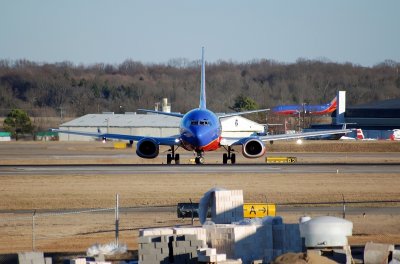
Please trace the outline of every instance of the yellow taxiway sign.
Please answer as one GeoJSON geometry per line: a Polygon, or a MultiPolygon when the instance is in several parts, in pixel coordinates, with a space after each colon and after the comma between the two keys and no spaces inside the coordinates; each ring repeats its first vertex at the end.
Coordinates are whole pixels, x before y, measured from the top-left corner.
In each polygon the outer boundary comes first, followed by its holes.
{"type": "Polygon", "coordinates": [[[261,218],[267,216],[276,216],[276,205],[274,204],[254,203],[245,203],[244,205],[243,203],[244,218],[261,218]]]}

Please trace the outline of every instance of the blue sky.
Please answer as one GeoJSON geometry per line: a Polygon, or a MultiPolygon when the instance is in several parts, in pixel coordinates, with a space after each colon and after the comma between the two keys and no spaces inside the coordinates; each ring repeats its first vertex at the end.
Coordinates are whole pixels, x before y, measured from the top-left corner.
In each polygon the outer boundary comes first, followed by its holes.
{"type": "Polygon", "coordinates": [[[144,63],[166,63],[172,58],[200,59],[202,46],[206,47],[206,60],[213,62],[220,60],[228,60],[236,62],[245,62],[255,59],[270,59],[286,63],[295,62],[298,58],[313,59],[327,58],[331,61],[342,63],[349,62],[366,66],[372,66],[387,59],[400,62],[400,1],[394,0],[328,0],[224,1],[194,1],[184,0],[176,1],[146,0],[140,1],[116,0],[112,1],[98,0],[43,0],[39,1],[23,0],[2,0],[0,6],[0,59],[26,59],[38,62],[53,62],[70,61],[76,64],[91,64],[99,62],[117,64],[129,58],[144,63]]]}

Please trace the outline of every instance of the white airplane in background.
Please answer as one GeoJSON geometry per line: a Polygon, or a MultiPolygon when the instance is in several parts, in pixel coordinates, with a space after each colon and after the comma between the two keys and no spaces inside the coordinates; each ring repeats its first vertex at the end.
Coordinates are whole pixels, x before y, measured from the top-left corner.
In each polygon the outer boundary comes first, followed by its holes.
{"type": "Polygon", "coordinates": [[[51,130],[55,132],[74,134],[107,139],[117,139],[131,141],[137,141],[136,153],[139,157],[150,159],[156,158],[159,154],[159,146],[162,145],[170,146],[171,153],[167,155],[167,165],[174,161],[178,165],[180,161],[180,156],[174,152],[180,147],[186,150],[195,152],[196,156],[195,160],[196,164],[204,164],[204,153],[208,151],[213,151],[222,147],[227,151],[223,155],[222,161],[225,165],[229,160],[233,165],[236,161],[236,156],[232,147],[238,146],[242,148],[243,155],[247,158],[258,158],[264,155],[266,151],[264,142],[270,142],[280,140],[294,139],[351,132],[351,129],[341,129],[309,132],[294,134],[271,135],[261,136],[239,137],[221,137],[221,124],[220,119],[227,117],[247,114],[269,110],[267,109],[226,114],[217,116],[215,113],[207,109],[206,104],[205,71],[204,49],[203,47],[202,54],[200,97],[199,107],[191,110],[185,114],[160,112],[160,111],[147,110],[139,109],[142,111],[178,117],[182,118],[180,124],[180,134],[168,137],[157,137],[121,134],[109,134],[111,133],[73,131],[56,129],[51,130]]]}
{"type": "Polygon", "coordinates": [[[400,140],[400,129],[393,129],[392,132],[393,132],[392,135],[390,135],[389,139],[392,140],[400,140]]]}
{"type": "MultiPolygon", "coordinates": [[[[361,128],[357,129],[356,130],[356,137],[351,137],[343,136],[339,139],[344,140],[361,140],[370,141],[379,140],[376,138],[365,138],[364,134],[361,128]]],[[[396,140],[400,140],[400,129],[394,129],[393,128],[392,133],[389,137],[390,138],[384,138],[381,140],[390,140],[394,141],[396,140]]]]}

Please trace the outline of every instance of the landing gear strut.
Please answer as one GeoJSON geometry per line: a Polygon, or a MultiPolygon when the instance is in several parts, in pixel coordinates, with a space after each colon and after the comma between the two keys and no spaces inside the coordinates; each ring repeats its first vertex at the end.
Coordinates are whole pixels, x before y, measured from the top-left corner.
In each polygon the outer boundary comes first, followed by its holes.
{"type": "Polygon", "coordinates": [[[236,157],[235,153],[231,153],[233,150],[229,145],[227,150],[228,152],[229,153],[224,153],[223,156],[223,164],[227,164],[228,160],[230,160],[232,165],[233,164],[237,163],[236,162],[236,157]]]}
{"type": "Polygon", "coordinates": [[[171,146],[170,152],[171,151],[172,153],[171,154],[167,154],[167,164],[172,164],[170,163],[174,160],[176,165],[177,164],[181,163],[180,162],[180,156],[179,154],[175,154],[175,150],[174,146],[171,146]]]}
{"type": "Polygon", "coordinates": [[[203,153],[205,152],[201,151],[196,151],[197,157],[196,155],[195,162],[197,164],[204,164],[205,159],[204,158],[203,153]]]}

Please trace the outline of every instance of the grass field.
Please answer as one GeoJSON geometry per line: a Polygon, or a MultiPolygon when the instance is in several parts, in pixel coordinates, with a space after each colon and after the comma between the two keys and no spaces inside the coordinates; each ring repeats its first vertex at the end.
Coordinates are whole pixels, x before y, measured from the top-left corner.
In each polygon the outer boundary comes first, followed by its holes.
{"type": "MultiPolygon", "coordinates": [[[[213,187],[220,187],[243,190],[245,202],[263,202],[268,201],[277,203],[290,202],[340,201],[343,195],[349,200],[392,200],[400,198],[400,174],[386,173],[360,175],[356,173],[326,174],[261,174],[247,175],[239,173],[219,174],[212,173],[202,174],[130,174],[102,175],[73,173],[67,176],[49,172],[32,175],[15,175],[0,166],[0,211],[0,253],[32,250],[32,218],[30,214],[15,214],[15,210],[51,210],[113,207],[115,194],[120,194],[120,207],[137,207],[173,205],[179,202],[198,201],[206,191],[213,187]]],[[[97,142],[76,143],[54,142],[13,142],[0,144],[0,164],[112,164],[161,163],[160,159],[145,161],[137,157],[132,149],[115,150],[110,142],[105,144],[97,142]]],[[[94,243],[112,242],[114,234],[114,212],[106,213],[84,213],[72,215],[38,215],[35,221],[35,248],[44,251],[84,251],[94,243]]],[[[324,157],[334,153],[343,153],[344,162],[367,162],[376,161],[375,155],[365,156],[356,154],[385,152],[384,159],[380,155],[379,162],[399,163],[400,142],[319,142],[311,141],[299,146],[289,142],[283,142],[267,147],[271,154],[292,153],[307,157],[304,153],[318,153],[312,157],[313,162],[337,162],[338,158],[334,160],[324,157]]],[[[384,242],[400,244],[400,215],[386,213],[371,215],[349,215],[348,219],[354,222],[354,236],[349,240],[354,244],[359,244],[367,241],[384,242]]],[[[136,249],[137,229],[146,227],[190,224],[187,220],[183,221],[176,218],[176,213],[142,212],[144,213],[121,213],[120,240],[128,244],[129,249],[136,249]]],[[[301,215],[287,213],[283,215],[285,222],[296,222],[301,215]]],[[[215,155],[206,160],[211,163],[219,162],[220,155],[215,155]]],[[[166,149],[162,149],[161,155],[164,160],[166,149]]],[[[239,155],[238,161],[249,162],[239,155]]],[[[190,155],[184,158],[189,162],[190,155]]],[[[263,162],[262,158],[254,162],[263,162]]],[[[311,158],[304,158],[305,163],[311,158]]]]}

